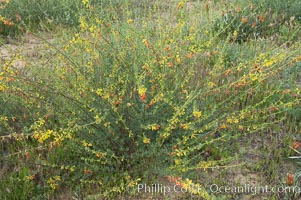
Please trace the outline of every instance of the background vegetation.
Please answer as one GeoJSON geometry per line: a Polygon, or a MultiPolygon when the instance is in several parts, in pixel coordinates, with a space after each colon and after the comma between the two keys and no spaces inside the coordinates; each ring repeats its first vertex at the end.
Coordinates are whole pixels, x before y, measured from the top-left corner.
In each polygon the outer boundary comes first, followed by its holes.
{"type": "MultiPolygon", "coordinates": [[[[167,3],[152,1],[111,1],[104,3],[100,1],[39,1],[35,2],[12,0],[1,3],[0,16],[1,34],[19,38],[31,30],[34,40],[42,41],[47,52],[39,51],[35,57],[22,55],[22,48],[1,59],[0,84],[0,103],[1,169],[0,196],[4,199],[76,199],[149,198],[137,192],[137,183],[156,183],[177,184],[190,192],[177,196],[157,196],[153,198],[189,198],[191,194],[198,199],[219,199],[250,198],[240,194],[213,194],[208,188],[208,184],[243,184],[243,182],[232,182],[238,174],[231,175],[232,171],[244,170],[241,175],[252,173],[262,178],[258,185],[268,184],[282,186],[300,185],[298,166],[294,172],[286,164],[289,157],[299,163],[301,125],[300,92],[301,88],[300,15],[300,1],[246,1],[239,3],[232,1],[198,2],[174,1],[167,3]],[[58,32],[57,26],[64,28],[64,33],[52,41],[43,39],[46,33],[38,30],[46,30],[54,35],[58,32]],[[21,68],[19,62],[25,63],[21,68]]],[[[260,194],[276,199],[299,199],[299,193],[277,194],[260,194]]]]}

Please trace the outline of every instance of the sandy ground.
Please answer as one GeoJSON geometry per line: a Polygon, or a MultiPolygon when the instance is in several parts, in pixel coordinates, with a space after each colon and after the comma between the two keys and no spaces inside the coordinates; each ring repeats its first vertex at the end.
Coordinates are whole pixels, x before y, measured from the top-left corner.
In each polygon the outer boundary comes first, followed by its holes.
{"type": "Polygon", "coordinates": [[[18,68],[22,68],[26,67],[27,63],[28,62],[32,61],[34,62],[38,62],[42,60],[40,59],[43,54],[49,54],[51,50],[45,46],[47,46],[46,41],[50,43],[52,43],[56,40],[49,36],[44,39],[39,38],[35,36],[28,34],[24,36],[20,38],[16,39],[12,39],[8,38],[4,39],[4,44],[0,44],[0,64],[1,64],[7,61],[13,61],[12,64],[13,66],[18,68]]]}

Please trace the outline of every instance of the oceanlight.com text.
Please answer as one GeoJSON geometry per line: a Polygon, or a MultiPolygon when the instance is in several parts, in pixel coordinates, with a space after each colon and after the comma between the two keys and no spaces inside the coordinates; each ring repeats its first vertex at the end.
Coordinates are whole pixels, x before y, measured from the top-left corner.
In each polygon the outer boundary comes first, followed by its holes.
{"type": "Polygon", "coordinates": [[[267,186],[269,185],[262,186],[258,186],[247,184],[242,185],[238,186],[222,186],[215,184],[213,184],[209,186],[209,191],[212,193],[222,193],[235,194],[233,193],[242,194],[249,194],[253,195],[265,193],[299,193],[301,192],[301,188],[297,186],[267,186]]]}

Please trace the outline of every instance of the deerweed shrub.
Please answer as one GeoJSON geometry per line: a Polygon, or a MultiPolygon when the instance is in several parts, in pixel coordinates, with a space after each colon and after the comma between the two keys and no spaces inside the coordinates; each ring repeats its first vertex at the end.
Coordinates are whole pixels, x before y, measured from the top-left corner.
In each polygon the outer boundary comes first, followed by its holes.
{"type": "MultiPolygon", "coordinates": [[[[20,187],[33,197],[47,196],[52,197],[66,189],[79,191],[89,196],[97,193],[99,198],[109,198],[134,193],[137,183],[154,181],[159,177],[167,176],[169,181],[188,189],[192,193],[206,199],[212,197],[195,175],[197,171],[234,162],[241,155],[233,153],[233,147],[229,144],[242,136],[279,128],[289,122],[286,113],[300,105],[300,89],[291,83],[285,86],[279,83],[279,77],[291,75],[285,72],[285,68],[298,66],[300,59],[299,43],[295,44],[288,52],[278,47],[259,53],[254,50],[254,57],[239,51],[228,52],[233,46],[228,42],[216,40],[202,25],[190,20],[185,14],[185,4],[182,2],[173,8],[176,18],[171,24],[158,17],[155,21],[147,20],[147,15],[140,19],[125,14],[124,18],[112,21],[108,18],[102,19],[87,1],[83,1],[88,12],[83,12],[79,18],[79,32],[71,36],[69,41],[61,48],[53,46],[57,53],[51,66],[45,66],[43,70],[36,70],[34,66],[28,66],[26,77],[8,61],[1,71],[0,99],[1,107],[11,101],[16,105],[22,105],[25,111],[18,111],[7,105],[0,119],[1,126],[7,133],[2,140],[12,144],[12,148],[7,149],[7,144],[0,147],[8,154],[3,158],[10,161],[5,171],[11,175],[15,170],[22,175],[14,177],[4,177],[4,181],[0,185],[1,190],[16,191],[20,187]],[[202,190],[193,190],[197,185],[202,190]],[[16,125],[23,127],[15,130],[16,125]]],[[[3,198],[16,198],[13,193],[1,193],[3,198]]]]}

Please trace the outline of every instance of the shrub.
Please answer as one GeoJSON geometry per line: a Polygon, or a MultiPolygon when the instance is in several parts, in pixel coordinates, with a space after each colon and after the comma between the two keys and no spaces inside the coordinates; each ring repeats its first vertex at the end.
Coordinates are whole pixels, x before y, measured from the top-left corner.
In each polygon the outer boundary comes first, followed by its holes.
{"type": "MultiPolygon", "coordinates": [[[[9,62],[1,72],[1,87],[0,103],[3,108],[3,123],[10,134],[3,141],[10,141],[12,148],[7,149],[9,162],[6,172],[12,175],[14,165],[19,165],[21,169],[27,168],[25,176],[32,177],[31,182],[35,186],[27,189],[31,196],[37,198],[43,195],[53,196],[68,189],[83,192],[85,196],[97,194],[97,198],[113,198],[135,193],[135,188],[138,182],[151,182],[160,177],[168,177],[168,180],[189,189],[194,194],[207,199],[211,198],[204,186],[197,182],[197,171],[228,164],[234,161],[237,155],[233,155],[233,151],[238,151],[231,143],[241,136],[280,128],[287,123],[286,113],[299,105],[300,93],[295,87],[279,84],[279,78],[290,63],[293,67],[301,61],[297,45],[288,52],[278,48],[258,54],[256,49],[245,50],[256,55],[252,56],[237,52],[227,52],[234,47],[223,41],[218,41],[185,15],[183,4],[179,4],[174,10],[176,18],[174,23],[163,22],[160,18],[154,21],[135,18],[124,19],[113,21],[101,19],[92,12],[82,14],[79,19],[80,31],[71,36],[70,41],[62,47],[51,46],[58,52],[50,66],[28,66],[28,73],[23,73],[9,62]],[[10,107],[2,106],[11,99],[23,106],[25,111],[19,112],[10,107]],[[23,135],[14,133],[9,127],[21,123],[23,135]],[[29,115],[30,120],[22,118],[24,114],[29,115]],[[194,186],[201,187],[199,191],[193,190],[194,186]],[[19,155],[20,160],[16,160],[13,155],[19,155]]],[[[1,185],[3,189],[15,190],[19,186],[7,175],[4,180],[7,186],[1,185]]],[[[11,197],[1,193],[3,198],[11,197]]],[[[24,184],[24,178],[19,181],[24,184]]]]}
{"type": "MultiPolygon", "coordinates": [[[[218,34],[221,38],[228,38],[232,41],[235,41],[240,43],[249,40],[247,39],[266,38],[278,34],[284,25],[290,27],[294,24],[300,22],[300,10],[301,6],[299,1],[292,0],[290,2],[278,0],[280,1],[251,1],[251,3],[242,10],[239,5],[236,9],[228,9],[222,12],[222,16],[217,18],[214,22],[213,32],[218,34]]],[[[294,34],[292,30],[290,34],[294,34]]]]}
{"type": "Polygon", "coordinates": [[[94,12],[98,17],[112,21],[117,21],[126,17],[131,10],[132,17],[143,14],[148,14],[154,10],[148,8],[165,9],[164,4],[157,6],[157,4],[151,1],[147,4],[134,1],[109,1],[95,0],[88,2],[84,0],[61,0],[63,1],[57,0],[50,1],[44,0],[35,0],[31,1],[25,0],[10,0],[6,1],[0,2],[0,23],[1,27],[0,32],[1,35],[15,35],[26,31],[27,30],[35,30],[44,29],[49,30],[58,25],[70,27],[77,27],[79,24],[79,17],[82,12],[92,12],[97,10],[97,14],[94,12]],[[86,6],[87,10],[83,10],[86,6]]]}
{"type": "Polygon", "coordinates": [[[22,0],[10,0],[5,3],[3,2],[0,10],[0,14],[3,18],[2,23],[2,29],[0,33],[3,35],[13,35],[20,32],[24,31],[27,29],[33,29],[40,28],[42,24],[48,24],[45,26],[53,26],[53,24],[59,24],[72,26],[78,24],[78,19],[80,8],[82,6],[81,1],[77,0],[76,1],[66,0],[61,1],[57,0],[51,1],[43,0],[45,1],[37,0],[32,1],[22,0]]]}

